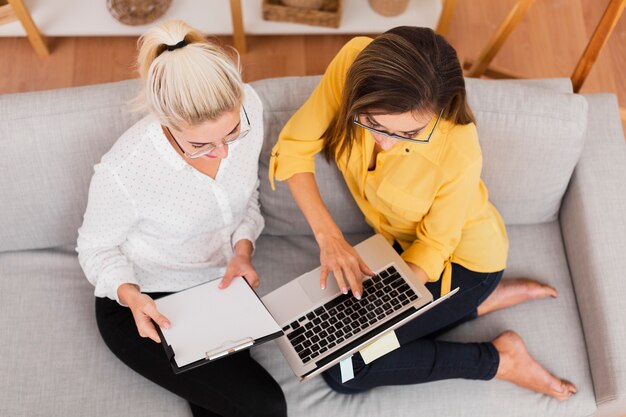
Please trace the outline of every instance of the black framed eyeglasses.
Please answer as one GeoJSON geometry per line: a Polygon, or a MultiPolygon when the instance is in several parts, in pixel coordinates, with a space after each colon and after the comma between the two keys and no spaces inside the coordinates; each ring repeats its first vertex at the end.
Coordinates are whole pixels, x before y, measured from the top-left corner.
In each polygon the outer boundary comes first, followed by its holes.
{"type": "Polygon", "coordinates": [[[427,139],[418,139],[419,136],[423,134],[423,132],[417,133],[413,138],[405,137],[377,129],[359,122],[358,115],[355,115],[353,122],[356,125],[375,133],[379,134],[395,139],[400,140],[420,143],[424,143],[424,144],[429,142],[438,124],[443,113],[444,109],[442,109],[439,114],[432,129],[426,138],[427,139]]]}
{"type": "Polygon", "coordinates": [[[240,131],[227,136],[221,140],[221,142],[217,144],[213,143],[208,143],[200,149],[191,153],[186,152],[181,146],[170,130],[166,125],[165,128],[182,153],[189,158],[194,159],[198,158],[213,152],[216,149],[223,146],[230,145],[238,141],[247,135],[251,129],[251,125],[246,111],[244,106],[242,106],[246,122],[246,128],[240,128],[240,131]]]}

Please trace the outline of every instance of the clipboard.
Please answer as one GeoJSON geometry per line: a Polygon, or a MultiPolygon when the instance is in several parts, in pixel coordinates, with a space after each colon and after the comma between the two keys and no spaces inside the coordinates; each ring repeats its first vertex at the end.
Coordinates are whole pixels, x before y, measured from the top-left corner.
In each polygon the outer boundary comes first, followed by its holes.
{"type": "Polygon", "coordinates": [[[190,370],[235,353],[277,338],[285,334],[260,299],[244,278],[238,277],[233,280],[228,288],[218,289],[220,279],[216,279],[155,300],[158,310],[170,320],[171,326],[168,330],[155,325],[168,360],[175,374],[190,370]]]}

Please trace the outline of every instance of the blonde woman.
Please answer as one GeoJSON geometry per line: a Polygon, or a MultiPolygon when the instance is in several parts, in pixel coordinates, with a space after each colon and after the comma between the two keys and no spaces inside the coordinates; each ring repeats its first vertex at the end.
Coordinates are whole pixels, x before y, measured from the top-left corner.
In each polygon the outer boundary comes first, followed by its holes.
{"type": "Polygon", "coordinates": [[[139,39],[138,67],[143,86],[140,98],[149,111],[148,115],[124,133],[96,167],[90,188],[88,205],[78,239],[79,260],[87,278],[95,287],[97,324],[105,343],[122,362],[148,379],[187,400],[194,416],[286,416],[286,403],[280,387],[266,371],[244,351],[178,375],[172,373],[153,322],[165,329],[172,325],[156,308],[154,299],[204,282],[209,277],[223,277],[220,286],[226,288],[234,277],[242,276],[254,287],[258,286],[259,278],[251,261],[254,244],[264,225],[258,202],[258,159],[263,140],[262,103],[251,87],[243,84],[238,67],[221,48],[207,41],[199,32],[180,21],[169,21],[151,29],[139,39]]]}

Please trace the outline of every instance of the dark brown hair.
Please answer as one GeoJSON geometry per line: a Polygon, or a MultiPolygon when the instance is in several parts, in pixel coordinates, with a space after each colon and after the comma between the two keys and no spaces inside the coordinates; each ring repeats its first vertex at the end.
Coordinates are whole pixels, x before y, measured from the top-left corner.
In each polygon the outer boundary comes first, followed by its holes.
{"type": "Polygon", "coordinates": [[[462,70],[455,50],[444,38],[428,28],[402,26],[390,30],[374,39],[366,48],[361,51],[348,71],[339,110],[324,134],[324,155],[327,160],[337,159],[345,152],[350,151],[356,138],[353,121],[354,116],[374,109],[392,114],[427,112],[438,113],[443,109],[442,118],[462,125],[476,122],[474,116],[467,103],[465,85],[462,70]]]}

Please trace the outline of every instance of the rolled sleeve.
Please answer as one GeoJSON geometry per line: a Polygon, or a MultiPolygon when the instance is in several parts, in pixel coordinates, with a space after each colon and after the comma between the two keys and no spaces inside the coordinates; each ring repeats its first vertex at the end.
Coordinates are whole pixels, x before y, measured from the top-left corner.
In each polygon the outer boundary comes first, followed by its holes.
{"type": "MultiPolygon", "coordinates": [[[[294,175],[298,173],[310,173],[315,174],[315,165],[314,156],[318,151],[309,152],[311,156],[294,155],[282,154],[279,150],[279,144],[277,144],[272,151],[269,165],[270,169],[269,179],[273,190],[275,190],[275,181],[286,181],[294,175]]],[[[304,151],[301,146],[299,150],[304,151]]]]}
{"type": "Polygon", "coordinates": [[[334,58],[327,68],[320,82],[300,109],[291,117],[282,130],[277,142],[272,151],[269,166],[269,178],[272,188],[275,189],[275,180],[284,181],[299,173],[315,173],[315,155],[323,150],[323,136],[338,112],[348,70],[360,52],[372,41],[368,37],[357,37],[348,42],[334,58]]]}

